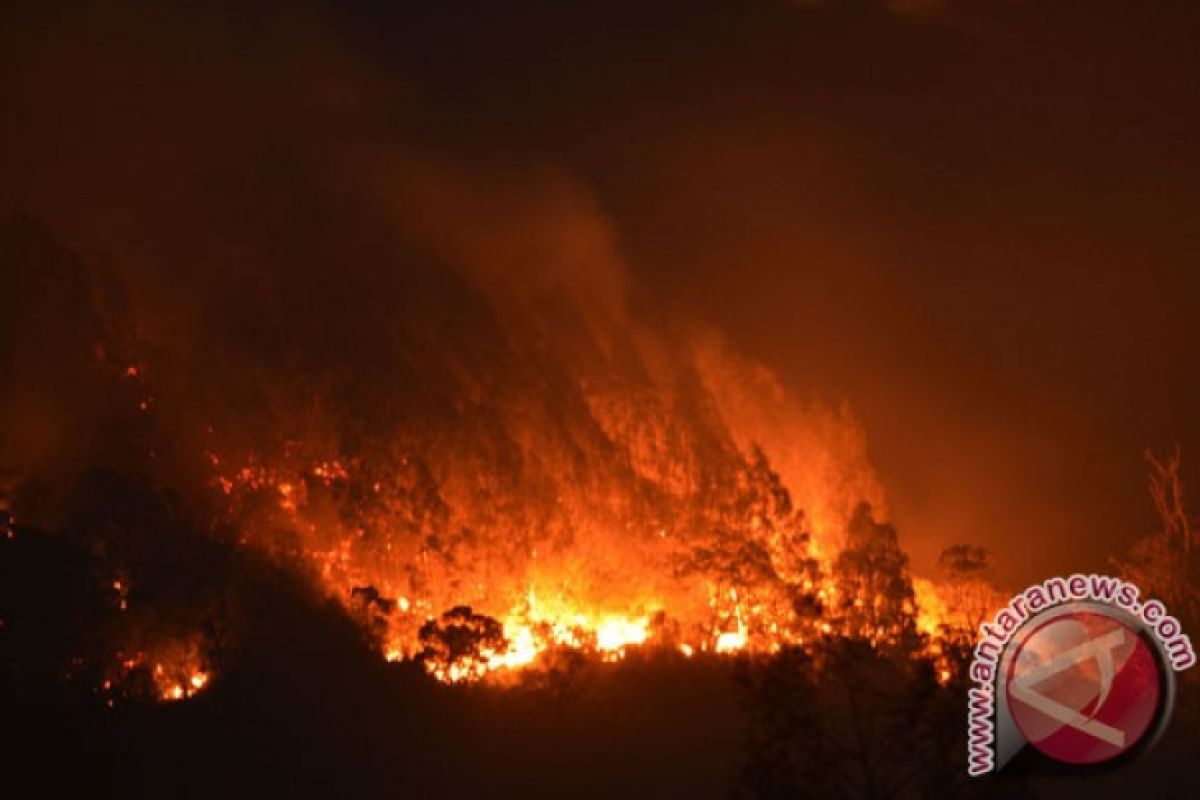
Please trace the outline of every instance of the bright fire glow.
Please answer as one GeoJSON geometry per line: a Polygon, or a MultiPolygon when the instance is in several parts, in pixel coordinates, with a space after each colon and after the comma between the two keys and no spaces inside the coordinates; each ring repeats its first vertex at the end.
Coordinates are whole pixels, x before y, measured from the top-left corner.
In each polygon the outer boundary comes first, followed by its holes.
{"type": "MultiPolygon", "coordinates": [[[[213,480],[249,542],[307,561],[325,588],[379,635],[380,652],[390,661],[419,659],[431,676],[450,683],[490,679],[551,663],[557,651],[573,650],[603,661],[620,661],[636,648],[658,648],[684,654],[765,654],[844,632],[881,642],[901,632],[877,621],[884,607],[877,598],[843,598],[832,570],[850,516],[860,500],[879,501],[858,428],[843,413],[803,407],[789,400],[768,372],[733,360],[719,348],[697,347],[683,390],[669,382],[608,381],[584,371],[578,402],[560,416],[553,392],[542,406],[525,407],[526,398],[499,398],[491,427],[454,426],[345,454],[328,440],[296,438],[265,457],[214,437],[206,453],[213,480]]],[[[945,612],[936,595],[918,590],[919,628],[933,634],[945,612]]]]}

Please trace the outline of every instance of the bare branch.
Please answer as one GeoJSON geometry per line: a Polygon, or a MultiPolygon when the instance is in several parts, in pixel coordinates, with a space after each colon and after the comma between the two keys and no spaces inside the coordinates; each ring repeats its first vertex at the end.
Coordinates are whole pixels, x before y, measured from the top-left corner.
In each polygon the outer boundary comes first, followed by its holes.
{"type": "Polygon", "coordinates": [[[1190,553],[1193,538],[1189,519],[1185,507],[1182,483],[1180,476],[1181,464],[1181,448],[1177,443],[1173,451],[1161,457],[1147,449],[1144,455],[1150,467],[1149,478],[1149,489],[1163,527],[1163,533],[1169,540],[1178,541],[1186,553],[1190,553]]]}

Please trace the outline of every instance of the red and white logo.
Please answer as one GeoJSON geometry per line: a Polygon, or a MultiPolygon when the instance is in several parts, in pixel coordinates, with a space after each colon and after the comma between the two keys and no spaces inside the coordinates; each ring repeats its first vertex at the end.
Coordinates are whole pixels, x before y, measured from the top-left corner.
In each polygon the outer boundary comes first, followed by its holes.
{"type": "Polygon", "coordinates": [[[1112,759],[1136,747],[1148,735],[1157,716],[1163,691],[1160,665],[1147,638],[1114,616],[1081,610],[1052,617],[1024,637],[1010,662],[1005,684],[1009,713],[1025,740],[1055,760],[1076,764],[1094,764],[1112,759]]]}

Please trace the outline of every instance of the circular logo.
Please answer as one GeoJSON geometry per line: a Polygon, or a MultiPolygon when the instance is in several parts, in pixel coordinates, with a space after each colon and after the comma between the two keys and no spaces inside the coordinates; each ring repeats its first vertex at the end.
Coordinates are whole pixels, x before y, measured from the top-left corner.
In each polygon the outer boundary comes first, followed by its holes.
{"type": "Polygon", "coordinates": [[[1013,720],[1025,739],[1045,755],[1060,761],[1075,764],[1092,764],[1107,761],[1131,750],[1146,737],[1159,711],[1162,694],[1161,666],[1150,645],[1140,633],[1116,617],[1092,611],[1077,611],[1057,616],[1033,629],[1023,640],[1010,663],[1006,688],[1008,704],[1013,720]]]}

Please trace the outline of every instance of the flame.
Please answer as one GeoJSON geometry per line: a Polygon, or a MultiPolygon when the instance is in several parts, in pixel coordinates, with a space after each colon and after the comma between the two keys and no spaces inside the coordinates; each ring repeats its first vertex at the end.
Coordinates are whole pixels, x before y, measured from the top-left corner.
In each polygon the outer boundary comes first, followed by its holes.
{"type": "Polygon", "coordinates": [[[596,637],[598,649],[606,653],[621,653],[627,645],[642,645],[648,638],[647,625],[648,621],[645,617],[635,620],[618,617],[608,617],[600,622],[596,628],[596,637]]]}
{"type": "Polygon", "coordinates": [[[948,605],[937,585],[926,579],[918,578],[913,580],[913,586],[917,608],[917,626],[919,631],[929,636],[939,635],[941,627],[949,622],[952,616],[948,605]]]}
{"type": "Polygon", "coordinates": [[[209,687],[213,675],[202,654],[202,638],[196,635],[177,637],[164,637],[153,640],[142,649],[131,651],[118,651],[114,657],[114,662],[99,687],[109,706],[114,706],[117,700],[140,696],[149,686],[149,699],[165,702],[179,701],[194,697],[209,687]]]}
{"type": "Polygon", "coordinates": [[[161,662],[154,665],[154,675],[159,699],[168,702],[184,699],[192,696],[203,690],[208,684],[210,676],[207,672],[196,668],[192,665],[173,665],[170,669],[161,662]]]}
{"type": "MultiPolygon", "coordinates": [[[[479,681],[536,667],[556,650],[575,650],[605,661],[618,661],[635,648],[664,648],[690,657],[696,654],[768,653],[842,631],[834,610],[845,602],[862,611],[876,599],[843,597],[831,575],[833,548],[814,539],[801,517],[770,520],[766,511],[752,510],[741,538],[697,548],[686,532],[659,525],[638,540],[634,560],[618,558],[614,569],[610,553],[589,551],[585,536],[561,550],[531,546],[525,554],[509,552],[507,568],[498,569],[496,552],[479,554],[479,570],[447,571],[456,545],[416,546],[386,531],[396,523],[389,508],[375,533],[361,526],[324,538],[312,517],[314,506],[364,483],[370,497],[388,496],[390,489],[380,481],[360,479],[361,465],[337,456],[283,468],[248,457],[245,466],[218,472],[213,482],[236,505],[265,496],[293,529],[305,532],[303,555],[315,565],[330,592],[346,601],[360,587],[369,587],[357,610],[387,629],[379,649],[388,661],[422,658],[429,675],[449,683],[479,681]],[[497,624],[498,635],[466,654],[429,658],[417,633],[446,609],[464,605],[497,624]],[[799,618],[794,607],[803,597],[822,612],[810,619],[799,618]],[[749,572],[741,560],[761,559],[762,576],[749,572]],[[703,570],[691,567],[700,548],[703,570]],[[721,546],[732,549],[723,562],[721,546]]],[[[914,582],[916,629],[927,637],[936,637],[953,612],[934,584],[919,579],[914,582]]],[[[875,629],[868,637],[882,642],[896,631],[875,629]]],[[[214,455],[209,460],[215,468],[238,460],[214,455]]],[[[461,563],[468,564],[472,548],[463,542],[461,563]]],[[[521,535],[500,533],[495,540],[521,540],[521,535]]],[[[603,544],[611,538],[601,531],[595,538],[603,544]]],[[[584,516],[580,523],[584,530],[594,524],[584,516]]]]}

